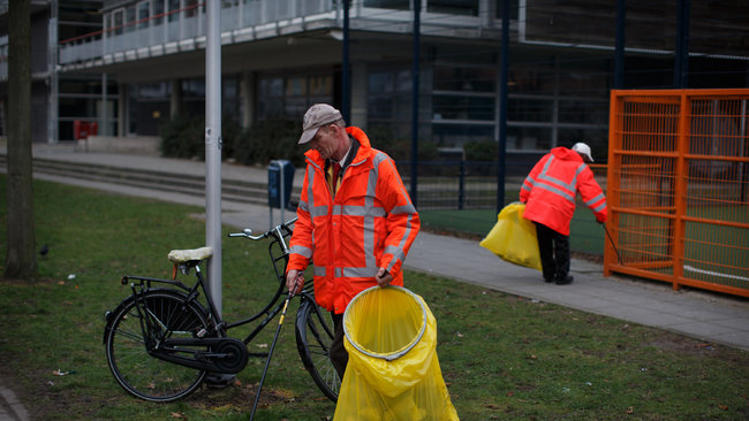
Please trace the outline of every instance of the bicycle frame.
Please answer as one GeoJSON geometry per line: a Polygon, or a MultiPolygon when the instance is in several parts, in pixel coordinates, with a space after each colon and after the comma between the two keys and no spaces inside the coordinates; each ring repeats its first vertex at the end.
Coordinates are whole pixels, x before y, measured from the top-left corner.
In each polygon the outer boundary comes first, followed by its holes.
{"type": "MultiPolygon", "coordinates": [[[[251,323],[265,316],[251,332],[241,341],[246,347],[282,310],[284,303],[281,297],[285,287],[285,271],[289,256],[288,247],[285,240],[292,232],[289,227],[296,219],[292,219],[259,236],[252,236],[249,230],[235,234],[230,234],[231,237],[243,237],[255,240],[271,237],[268,251],[278,283],[278,287],[273,296],[263,308],[255,314],[245,319],[230,323],[225,322],[219,314],[213,301],[199,266],[200,262],[192,261],[180,266],[184,275],[193,267],[195,271],[196,281],[193,285],[189,286],[178,280],[131,275],[124,275],[121,281],[124,286],[129,282],[138,312],[142,315],[144,307],[141,300],[145,293],[151,289],[153,283],[166,284],[181,290],[185,295],[184,304],[194,301],[202,307],[205,307],[198,299],[202,290],[208,308],[207,314],[213,325],[214,332],[201,332],[198,336],[206,339],[220,337],[225,337],[228,330],[251,323]],[[135,284],[131,281],[140,281],[135,284]]],[[[314,302],[312,285],[310,281],[299,294],[301,300],[310,300],[314,302]]],[[[249,352],[253,356],[266,356],[268,353],[257,353],[249,352]]],[[[141,323],[150,323],[150,318],[141,317],[141,323]]],[[[151,326],[141,326],[144,332],[151,331],[151,326]]],[[[175,363],[185,365],[185,361],[175,360],[175,363]]],[[[146,343],[149,349],[153,344],[146,343]]]]}

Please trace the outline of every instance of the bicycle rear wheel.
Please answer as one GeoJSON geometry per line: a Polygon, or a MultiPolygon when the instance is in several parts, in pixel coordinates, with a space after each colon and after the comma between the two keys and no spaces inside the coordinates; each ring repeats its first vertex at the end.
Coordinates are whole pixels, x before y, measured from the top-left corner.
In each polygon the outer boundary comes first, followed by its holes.
{"type": "MultiPolygon", "coordinates": [[[[155,402],[170,402],[188,395],[200,385],[206,374],[205,370],[191,368],[165,361],[149,355],[146,344],[161,338],[192,338],[202,329],[208,330],[208,324],[204,309],[193,302],[185,304],[183,295],[175,291],[165,290],[154,290],[145,293],[140,300],[140,310],[132,297],[125,301],[114,314],[105,337],[106,354],[109,367],[117,382],[129,393],[144,400],[155,402]],[[144,331],[150,325],[149,340],[144,339],[144,331]]],[[[186,352],[208,350],[204,347],[185,347],[186,352]]]]}
{"type": "Polygon", "coordinates": [[[313,299],[303,299],[297,314],[296,323],[296,339],[298,351],[305,367],[321,391],[333,402],[337,401],[341,381],[329,357],[329,350],[334,336],[333,323],[329,312],[317,306],[313,299]]]}

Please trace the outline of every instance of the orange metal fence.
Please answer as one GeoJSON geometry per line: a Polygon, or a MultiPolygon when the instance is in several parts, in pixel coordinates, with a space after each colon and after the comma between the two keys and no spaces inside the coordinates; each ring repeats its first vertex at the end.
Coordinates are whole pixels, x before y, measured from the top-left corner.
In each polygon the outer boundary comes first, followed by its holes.
{"type": "Polygon", "coordinates": [[[749,89],[699,90],[612,91],[610,109],[608,186],[607,191],[610,216],[607,226],[613,242],[607,241],[604,256],[604,273],[618,272],[672,283],[675,290],[683,285],[749,297],[749,89]]]}

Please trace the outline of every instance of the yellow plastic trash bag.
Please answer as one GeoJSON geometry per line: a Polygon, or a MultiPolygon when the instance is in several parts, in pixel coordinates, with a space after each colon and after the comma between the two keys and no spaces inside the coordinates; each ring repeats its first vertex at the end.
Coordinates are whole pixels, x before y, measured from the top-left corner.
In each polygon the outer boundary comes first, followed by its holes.
{"type": "Polygon", "coordinates": [[[349,304],[343,318],[345,336],[344,345],[349,354],[348,363],[341,387],[333,421],[392,421],[441,420],[450,421],[459,419],[451,401],[441,373],[436,351],[436,320],[427,305],[421,297],[402,287],[373,287],[359,293],[349,304]]]}
{"type": "Polygon", "coordinates": [[[532,222],[522,217],[526,205],[516,201],[506,206],[498,215],[498,221],[486,237],[480,242],[481,246],[491,251],[504,260],[512,263],[542,271],[541,262],[535,226],[532,222]]]}

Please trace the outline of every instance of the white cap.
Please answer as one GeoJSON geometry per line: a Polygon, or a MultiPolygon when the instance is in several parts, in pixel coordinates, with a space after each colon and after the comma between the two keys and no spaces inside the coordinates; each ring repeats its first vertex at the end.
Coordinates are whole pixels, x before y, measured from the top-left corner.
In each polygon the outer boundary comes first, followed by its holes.
{"type": "Polygon", "coordinates": [[[590,162],[594,162],[589,145],[586,145],[588,144],[581,142],[577,142],[579,143],[574,144],[571,149],[574,151],[587,158],[590,162]]]}

